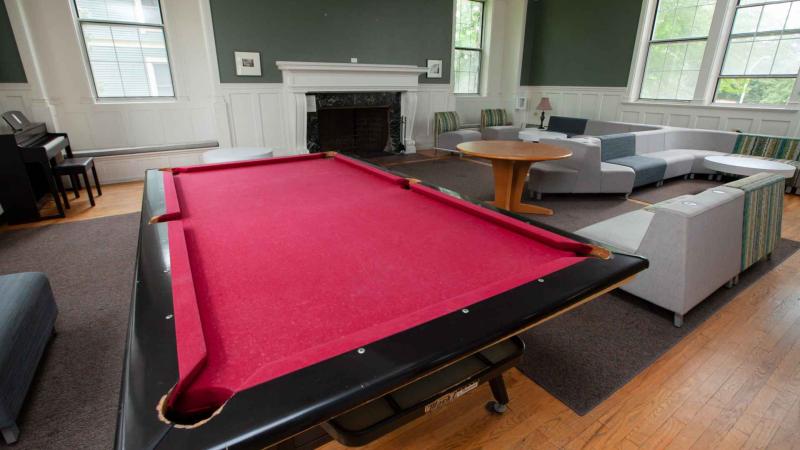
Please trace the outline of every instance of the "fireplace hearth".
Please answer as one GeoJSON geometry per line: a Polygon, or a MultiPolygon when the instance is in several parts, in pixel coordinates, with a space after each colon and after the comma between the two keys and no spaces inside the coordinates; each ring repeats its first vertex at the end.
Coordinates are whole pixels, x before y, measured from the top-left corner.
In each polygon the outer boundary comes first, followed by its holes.
{"type": "Polygon", "coordinates": [[[318,93],[308,94],[310,103],[314,104],[316,108],[310,108],[307,119],[307,147],[310,152],[337,151],[362,157],[368,157],[388,153],[400,153],[404,151],[403,140],[403,122],[399,92],[359,92],[357,93],[318,93]]]}

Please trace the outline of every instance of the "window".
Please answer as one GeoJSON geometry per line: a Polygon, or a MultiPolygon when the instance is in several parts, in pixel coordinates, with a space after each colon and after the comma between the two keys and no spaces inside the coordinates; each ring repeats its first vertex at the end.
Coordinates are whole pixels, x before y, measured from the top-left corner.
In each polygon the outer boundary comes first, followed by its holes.
{"type": "Polygon", "coordinates": [[[660,0],[657,6],[656,15],[650,40],[640,95],[642,99],[676,100],[693,100],[715,8],[716,0],[660,0]]]}
{"type": "Polygon", "coordinates": [[[735,15],[715,95],[716,103],[785,105],[789,100],[793,91],[800,66],[800,1],[762,0],[740,0],[736,8],[735,15]]]}
{"type": "Polygon", "coordinates": [[[457,0],[456,5],[454,43],[454,93],[459,94],[478,94],[480,90],[480,79],[483,38],[484,0],[457,0]]]}
{"type": "Polygon", "coordinates": [[[97,96],[103,98],[173,97],[174,91],[159,0],[74,0],[97,96]]]}

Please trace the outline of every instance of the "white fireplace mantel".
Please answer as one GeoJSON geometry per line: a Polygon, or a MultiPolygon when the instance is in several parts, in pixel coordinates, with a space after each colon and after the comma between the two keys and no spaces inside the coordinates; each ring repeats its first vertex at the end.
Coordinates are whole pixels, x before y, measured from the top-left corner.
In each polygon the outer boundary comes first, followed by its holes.
{"type": "MultiPolygon", "coordinates": [[[[285,120],[289,149],[295,153],[307,153],[307,117],[308,109],[306,94],[328,92],[359,92],[380,91],[401,92],[401,114],[408,124],[414,124],[414,117],[417,107],[417,93],[419,86],[419,76],[427,71],[426,68],[408,65],[363,64],[277,61],[276,66],[282,71],[283,81],[283,97],[286,114],[285,120]]],[[[413,126],[408,126],[404,143],[408,154],[417,151],[413,135],[413,126]]]]}

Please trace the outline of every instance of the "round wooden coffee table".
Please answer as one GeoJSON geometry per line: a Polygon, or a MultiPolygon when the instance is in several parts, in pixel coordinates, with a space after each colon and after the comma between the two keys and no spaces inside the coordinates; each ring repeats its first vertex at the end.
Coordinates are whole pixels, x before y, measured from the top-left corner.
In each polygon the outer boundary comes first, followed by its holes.
{"type": "Polygon", "coordinates": [[[535,162],[563,159],[572,156],[572,152],[567,149],[547,144],[518,141],[471,141],[457,145],[458,150],[467,155],[491,160],[494,175],[495,193],[494,206],[514,212],[532,214],[552,215],[554,210],[521,202],[523,191],[530,167],[535,162]]]}

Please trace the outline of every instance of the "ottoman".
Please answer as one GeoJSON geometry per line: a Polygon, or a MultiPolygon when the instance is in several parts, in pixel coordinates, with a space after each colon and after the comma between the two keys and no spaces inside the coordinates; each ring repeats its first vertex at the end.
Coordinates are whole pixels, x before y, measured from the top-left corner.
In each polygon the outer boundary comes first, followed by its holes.
{"type": "Polygon", "coordinates": [[[0,276],[0,433],[8,445],[17,440],[19,433],[16,420],[47,344],[53,333],[57,310],[48,279],[41,273],[21,273],[0,276]]]}

